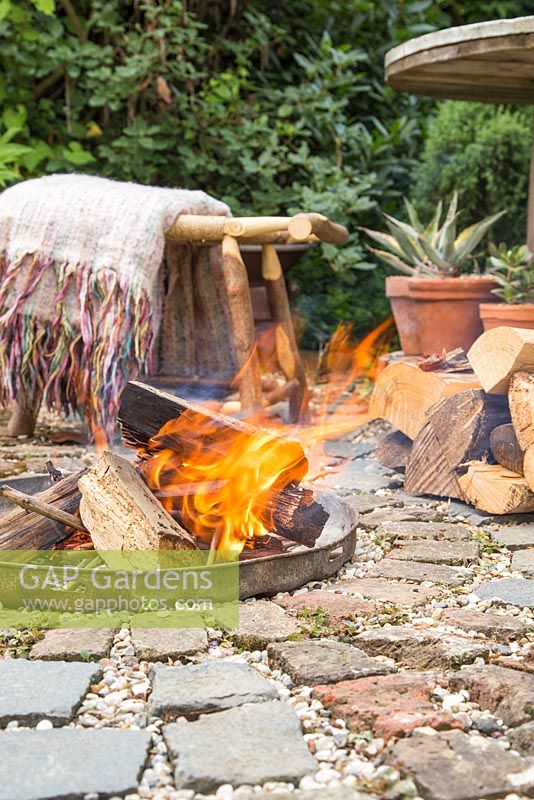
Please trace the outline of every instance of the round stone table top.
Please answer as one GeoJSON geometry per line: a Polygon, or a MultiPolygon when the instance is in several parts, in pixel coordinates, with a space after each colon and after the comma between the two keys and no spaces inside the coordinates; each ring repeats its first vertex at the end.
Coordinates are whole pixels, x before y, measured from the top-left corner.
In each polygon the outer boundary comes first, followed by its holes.
{"type": "Polygon", "coordinates": [[[511,104],[534,104],[534,15],[512,19],[491,21],[440,30],[408,41],[390,50],[385,56],[386,82],[397,90],[430,97],[469,100],[511,104]]]}

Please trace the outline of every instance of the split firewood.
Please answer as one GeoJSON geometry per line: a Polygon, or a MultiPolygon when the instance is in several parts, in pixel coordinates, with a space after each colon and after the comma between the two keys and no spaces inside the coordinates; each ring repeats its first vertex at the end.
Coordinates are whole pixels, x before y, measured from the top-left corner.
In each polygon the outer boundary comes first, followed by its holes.
{"type": "Polygon", "coordinates": [[[33,496],[25,494],[7,485],[2,485],[0,488],[0,496],[12,504],[17,506],[23,509],[27,512],[34,512],[46,518],[83,532],[87,532],[87,530],[81,521],[74,515],[57,508],[52,504],[44,502],[33,496]]]}
{"type": "Polygon", "coordinates": [[[497,463],[506,469],[519,474],[523,474],[523,452],[519,444],[512,424],[506,424],[495,427],[491,432],[490,437],[490,447],[493,457],[497,463]]]}
{"type": "Polygon", "coordinates": [[[459,498],[463,497],[458,475],[461,466],[471,461],[486,458],[490,452],[490,434],[495,427],[509,421],[510,417],[506,398],[487,396],[482,390],[469,390],[444,399],[429,410],[426,423],[414,441],[409,460],[406,468],[405,487],[409,492],[459,498]]]}
{"type": "Polygon", "coordinates": [[[378,376],[371,399],[369,411],[371,418],[383,418],[411,439],[415,438],[427,421],[426,413],[429,408],[444,398],[469,389],[480,389],[480,383],[473,373],[441,372],[425,372],[413,363],[391,363],[378,376]]]}
{"type": "Polygon", "coordinates": [[[534,330],[506,327],[497,327],[487,331],[479,337],[468,352],[468,358],[471,366],[486,392],[497,394],[507,394],[513,374],[521,371],[534,372],[534,330]]]}
{"type": "MultiPolygon", "coordinates": [[[[137,450],[138,455],[145,460],[155,455],[165,447],[182,456],[194,452],[200,443],[204,453],[210,451],[216,456],[226,457],[229,448],[238,436],[252,439],[260,434],[272,447],[272,463],[290,463],[290,483],[273,497],[276,532],[305,545],[315,540],[322,530],[307,522],[307,531],[300,531],[298,525],[293,526],[292,519],[313,503],[313,490],[297,485],[307,474],[308,462],[301,444],[296,440],[284,438],[250,424],[154,389],[141,383],[129,382],[123,394],[119,416],[119,421],[124,444],[137,450]],[[191,420],[191,425],[183,425],[158,435],[165,424],[184,415],[191,420]],[[200,438],[198,428],[200,422],[201,427],[200,438]]],[[[182,491],[181,486],[170,486],[167,491],[182,491]]]]}
{"type": "Polygon", "coordinates": [[[458,479],[465,498],[477,508],[493,514],[526,513],[534,511],[534,494],[531,490],[525,478],[498,465],[491,465],[481,462],[474,462],[469,465],[467,472],[458,479]]]}
{"type": "MultiPolygon", "coordinates": [[[[69,531],[63,523],[50,519],[35,511],[28,511],[21,508],[17,508],[2,515],[0,526],[0,549],[4,550],[15,549],[49,549],[69,535],[69,531]]],[[[80,500],[80,494],[78,486],[78,480],[86,471],[82,470],[76,474],[66,477],[43,492],[34,495],[32,499],[53,507],[57,510],[72,515],[78,511],[80,500]]]]}
{"type": "Polygon", "coordinates": [[[530,374],[526,372],[516,372],[511,378],[508,396],[512,421],[519,446],[524,451],[534,443],[534,374],[530,374]]]}
{"type": "Polygon", "coordinates": [[[80,515],[91,536],[97,550],[169,550],[196,549],[197,545],[193,537],[170,516],[127,460],[113,453],[104,452],[98,461],[78,482],[81,494],[80,515]]]}
{"type": "Polygon", "coordinates": [[[400,431],[395,431],[382,439],[375,448],[374,455],[378,462],[383,465],[398,472],[404,472],[407,465],[412,447],[412,440],[400,431]]]}
{"type": "Polygon", "coordinates": [[[524,476],[530,489],[534,492],[534,445],[530,445],[526,450],[524,454],[523,465],[523,470],[524,476]]]}

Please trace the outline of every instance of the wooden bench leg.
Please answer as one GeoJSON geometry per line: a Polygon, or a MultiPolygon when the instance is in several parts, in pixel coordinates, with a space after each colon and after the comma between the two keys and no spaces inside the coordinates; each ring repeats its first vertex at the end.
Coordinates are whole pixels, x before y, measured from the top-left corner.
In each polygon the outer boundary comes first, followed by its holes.
{"type": "Polygon", "coordinates": [[[31,401],[26,400],[16,400],[12,405],[12,412],[7,427],[7,434],[12,437],[25,435],[29,436],[34,433],[36,423],[40,407],[41,399],[40,395],[31,399],[31,401]]]}
{"type": "Polygon", "coordinates": [[[284,277],[279,258],[274,245],[265,244],[262,250],[262,276],[265,282],[271,317],[281,326],[285,336],[277,336],[277,349],[278,359],[287,379],[291,381],[297,379],[297,390],[292,393],[289,400],[290,422],[305,421],[308,417],[309,395],[305,370],[295,336],[294,330],[284,277]],[[288,347],[290,358],[284,358],[283,349],[288,347]]]}
{"type": "Polygon", "coordinates": [[[232,334],[239,370],[239,389],[242,411],[248,413],[256,411],[262,407],[262,396],[260,366],[255,344],[255,332],[253,314],[247,271],[242,259],[237,240],[231,236],[224,236],[222,241],[223,271],[227,288],[232,334]]]}

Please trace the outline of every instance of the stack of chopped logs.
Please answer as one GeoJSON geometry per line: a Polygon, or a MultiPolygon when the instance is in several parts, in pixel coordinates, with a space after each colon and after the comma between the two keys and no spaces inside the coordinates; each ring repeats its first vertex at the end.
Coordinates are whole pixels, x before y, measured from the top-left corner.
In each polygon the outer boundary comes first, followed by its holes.
{"type": "MultiPolygon", "coordinates": [[[[138,464],[161,449],[171,449],[180,457],[190,453],[195,445],[194,430],[186,425],[177,433],[156,437],[166,423],[184,415],[192,415],[203,422],[202,449],[217,453],[237,435],[243,438],[254,437],[260,429],[247,423],[156,390],[140,383],[130,382],[123,395],[119,418],[124,444],[137,452],[137,466],[116,453],[104,452],[92,468],[64,477],[44,492],[30,497],[8,486],[0,486],[0,496],[17,507],[0,517],[0,550],[31,549],[51,549],[72,538],[73,531],[82,532],[74,544],[77,548],[105,550],[175,550],[208,548],[211,544],[199,540],[183,525],[179,513],[169,513],[141,477],[138,464]]],[[[261,540],[254,551],[288,552],[300,546],[313,547],[329,515],[318,515],[303,528],[297,522],[297,512],[314,501],[313,489],[297,481],[307,473],[308,461],[299,442],[268,434],[274,455],[273,461],[280,464],[282,447],[286,463],[291,460],[291,474],[297,482],[281,482],[282,489],[272,497],[275,529],[267,540],[261,540]]],[[[194,486],[176,487],[190,492],[194,486]]]]}
{"type": "Polygon", "coordinates": [[[405,489],[413,493],[460,499],[493,514],[534,512],[534,331],[500,326],[484,333],[469,350],[466,359],[457,353],[425,359],[395,359],[381,372],[374,389],[370,410],[373,417],[386,419],[397,430],[381,441],[377,451],[378,461],[405,474],[405,489]]]}

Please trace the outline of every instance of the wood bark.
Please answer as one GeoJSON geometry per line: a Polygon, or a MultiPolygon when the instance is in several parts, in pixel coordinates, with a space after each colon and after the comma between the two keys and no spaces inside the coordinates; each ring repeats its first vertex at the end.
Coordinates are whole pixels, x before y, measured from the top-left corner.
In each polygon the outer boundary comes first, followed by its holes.
{"type": "Polygon", "coordinates": [[[378,444],[374,453],[375,458],[384,466],[399,472],[404,472],[407,465],[412,447],[412,440],[400,431],[395,431],[382,439],[378,444]]]}
{"type": "Polygon", "coordinates": [[[414,364],[401,362],[390,364],[378,376],[371,399],[369,411],[371,418],[383,418],[411,439],[415,439],[427,421],[427,411],[442,399],[467,390],[481,388],[478,379],[471,373],[424,371],[414,364]]]}
{"type": "Polygon", "coordinates": [[[469,390],[444,399],[429,410],[426,423],[414,442],[406,470],[405,489],[410,492],[460,498],[463,494],[458,478],[463,465],[470,461],[486,458],[490,451],[490,435],[493,428],[509,421],[509,409],[505,398],[486,396],[482,390],[469,390]]]}
{"type": "Polygon", "coordinates": [[[471,347],[468,353],[469,362],[485,391],[494,394],[507,394],[513,374],[520,371],[529,372],[534,372],[534,330],[507,327],[503,326],[491,329],[482,334],[471,347]]]}
{"type": "Polygon", "coordinates": [[[278,255],[273,245],[264,245],[262,251],[262,276],[265,282],[269,307],[273,319],[279,326],[276,337],[276,347],[278,360],[288,381],[296,379],[298,383],[297,390],[290,395],[289,405],[291,423],[308,418],[309,395],[305,370],[296,340],[284,277],[278,255]]]}
{"type": "Polygon", "coordinates": [[[524,451],[534,443],[534,374],[523,372],[516,372],[512,377],[510,383],[510,387],[508,396],[513,427],[520,447],[524,451]]]}
{"type": "Polygon", "coordinates": [[[233,341],[239,368],[238,379],[240,396],[242,408],[245,412],[252,412],[262,407],[262,400],[260,366],[255,344],[255,333],[252,306],[246,269],[242,259],[236,239],[231,236],[223,236],[222,247],[223,271],[228,294],[228,302],[233,341]]]}
{"type": "Polygon", "coordinates": [[[467,472],[459,478],[460,485],[465,498],[477,508],[493,514],[526,513],[534,511],[534,494],[531,490],[525,478],[498,465],[491,465],[481,462],[474,462],[469,465],[467,472]]]}
{"type": "Polygon", "coordinates": [[[493,457],[497,463],[506,469],[519,474],[523,474],[523,452],[519,444],[512,424],[506,424],[495,427],[491,432],[490,437],[490,447],[493,457]]]}
{"type": "Polygon", "coordinates": [[[81,495],[80,514],[97,550],[125,550],[196,549],[197,545],[193,537],[170,516],[143,481],[137,472],[127,460],[115,454],[106,451],[98,461],[79,481],[81,495]]]}
{"type": "MultiPolygon", "coordinates": [[[[49,549],[68,536],[69,532],[62,523],[48,519],[37,513],[18,508],[3,514],[0,518],[0,549],[4,550],[13,549],[49,549]]],[[[78,510],[81,496],[78,486],[78,480],[85,473],[85,469],[56,483],[48,489],[35,495],[34,498],[51,505],[70,514],[75,514],[78,510]]]]}

